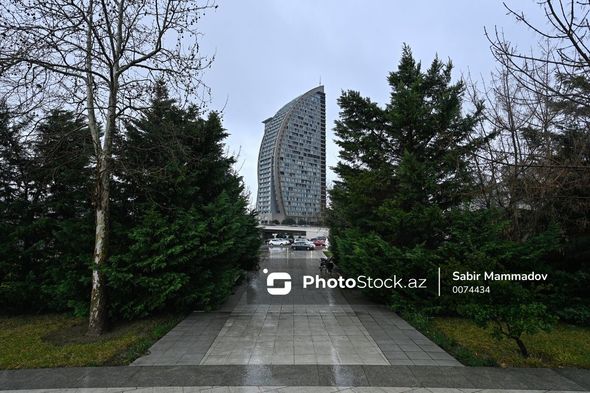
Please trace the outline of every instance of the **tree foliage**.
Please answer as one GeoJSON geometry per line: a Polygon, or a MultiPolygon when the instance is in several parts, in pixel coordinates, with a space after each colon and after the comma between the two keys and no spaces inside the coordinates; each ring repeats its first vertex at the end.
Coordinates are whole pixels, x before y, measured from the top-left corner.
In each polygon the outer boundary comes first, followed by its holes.
{"type": "Polygon", "coordinates": [[[544,258],[542,263],[551,273],[553,289],[542,300],[550,311],[571,322],[590,324],[589,290],[585,282],[590,274],[588,259],[590,252],[590,161],[589,83],[588,74],[590,69],[589,52],[584,40],[590,32],[588,21],[589,3],[566,0],[546,0],[539,2],[546,23],[535,23],[532,16],[505,5],[509,15],[532,32],[540,41],[529,50],[522,50],[501,33],[488,34],[492,52],[498,63],[489,83],[479,86],[473,82],[473,99],[478,102],[482,96],[485,102],[484,120],[478,126],[477,135],[491,137],[490,141],[474,157],[478,175],[479,198],[488,207],[500,209],[509,221],[507,233],[512,240],[523,241],[543,233],[553,224],[558,224],[562,235],[559,249],[544,258]]]}
{"type": "Polygon", "coordinates": [[[217,114],[211,112],[207,118],[200,117],[196,108],[180,109],[170,97],[161,82],[157,87],[150,107],[141,118],[128,123],[126,137],[119,148],[126,152],[121,164],[122,213],[130,224],[115,231],[124,240],[112,260],[113,266],[108,271],[110,285],[117,301],[112,307],[127,318],[145,315],[155,310],[172,309],[209,308],[216,305],[228,295],[241,271],[255,266],[260,242],[255,217],[249,213],[241,179],[233,171],[234,158],[225,155],[223,141],[227,135],[217,114]]]}
{"type": "Polygon", "coordinates": [[[146,94],[157,79],[164,79],[185,100],[201,93],[200,72],[210,64],[209,60],[200,55],[197,39],[200,33],[198,22],[203,12],[214,5],[194,0],[163,0],[126,1],[84,0],[73,2],[66,0],[8,0],[0,3],[0,97],[14,110],[23,113],[36,113],[66,106],[85,115],[95,154],[95,204],[95,247],[92,255],[93,261],[88,334],[101,335],[106,323],[107,299],[104,272],[109,255],[111,218],[110,209],[113,156],[113,144],[119,121],[145,107],[146,94]]]}
{"type": "Polygon", "coordinates": [[[523,241],[516,241],[507,236],[510,221],[497,206],[479,204],[478,174],[472,158],[496,135],[475,133],[482,119],[482,107],[478,101],[470,113],[462,107],[466,91],[463,81],[453,82],[451,62],[443,63],[437,57],[426,71],[415,61],[409,48],[404,47],[398,69],[389,75],[390,99],[384,108],[356,92],[344,92],[338,101],[342,111],[335,127],[340,149],[340,160],[335,169],[340,178],[335,184],[331,194],[332,205],[329,214],[331,241],[337,262],[346,274],[385,278],[398,277],[427,279],[428,289],[403,288],[372,290],[368,294],[387,302],[399,311],[420,309],[428,313],[461,313],[482,323],[493,321],[507,328],[507,334],[519,344],[521,334],[550,326],[551,322],[538,306],[542,291],[536,286],[507,283],[504,287],[479,281],[464,283],[475,286],[490,285],[491,294],[464,296],[453,294],[451,284],[441,287],[441,297],[437,296],[437,272],[439,267],[447,284],[453,271],[527,272],[543,270],[539,263],[559,245],[559,231],[552,227],[523,241]],[[506,301],[498,301],[502,292],[506,301]]]}
{"type": "MultiPolygon", "coordinates": [[[[204,116],[194,106],[183,110],[170,98],[163,83],[158,83],[149,108],[138,119],[127,122],[125,134],[116,134],[114,154],[118,156],[112,195],[112,223],[111,257],[103,272],[108,279],[109,314],[113,319],[142,317],[160,311],[181,311],[212,308],[225,299],[244,270],[255,267],[260,240],[255,217],[249,210],[241,178],[233,170],[235,159],[225,153],[224,142],[227,135],[216,112],[204,116]]],[[[94,149],[84,118],[67,111],[54,111],[40,124],[20,123],[4,109],[0,117],[0,159],[2,163],[0,207],[2,215],[0,237],[0,308],[5,312],[71,311],[78,314],[87,314],[92,262],[90,252],[93,246],[93,172],[94,149]]]]}
{"type": "MultiPolygon", "coordinates": [[[[3,176],[1,181],[4,192],[0,198],[3,228],[0,240],[2,281],[0,300],[3,310],[14,312],[53,310],[62,311],[68,309],[78,310],[87,308],[87,292],[89,280],[90,257],[88,250],[92,250],[92,228],[93,224],[91,196],[92,171],[90,167],[93,149],[91,140],[83,120],[66,111],[52,111],[46,120],[33,129],[33,135],[25,139],[23,125],[13,120],[0,126],[4,148],[2,152],[3,176]]],[[[29,124],[26,131],[31,132],[29,124]]]]}
{"type": "MultiPolygon", "coordinates": [[[[427,70],[423,71],[420,63],[415,61],[409,48],[404,47],[398,69],[390,74],[388,80],[391,89],[390,102],[383,108],[356,92],[344,92],[339,101],[342,116],[336,123],[337,144],[341,147],[340,160],[335,169],[341,180],[336,182],[331,193],[332,207],[330,214],[332,240],[341,265],[350,272],[360,273],[364,271],[387,276],[402,272],[411,277],[429,272],[441,261],[437,252],[446,241],[455,219],[452,214],[468,202],[473,186],[469,157],[483,141],[471,138],[472,130],[479,117],[479,109],[465,116],[461,107],[464,91],[463,82],[452,83],[451,75],[452,65],[436,58],[427,70]]],[[[402,290],[404,296],[424,298],[425,294],[402,290]]],[[[428,291],[430,295],[435,288],[431,286],[428,291]]]]}

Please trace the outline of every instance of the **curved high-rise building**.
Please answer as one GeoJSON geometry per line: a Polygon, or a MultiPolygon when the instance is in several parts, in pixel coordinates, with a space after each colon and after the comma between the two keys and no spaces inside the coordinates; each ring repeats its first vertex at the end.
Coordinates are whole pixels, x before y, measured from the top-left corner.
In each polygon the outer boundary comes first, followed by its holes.
{"type": "Polygon", "coordinates": [[[325,95],[323,86],[318,86],[286,104],[272,117],[264,121],[264,135],[261,143],[258,160],[258,182],[257,209],[261,223],[280,222],[288,218],[292,219],[297,223],[319,223],[326,205],[326,176],[325,141],[326,137],[325,116],[325,95]]]}

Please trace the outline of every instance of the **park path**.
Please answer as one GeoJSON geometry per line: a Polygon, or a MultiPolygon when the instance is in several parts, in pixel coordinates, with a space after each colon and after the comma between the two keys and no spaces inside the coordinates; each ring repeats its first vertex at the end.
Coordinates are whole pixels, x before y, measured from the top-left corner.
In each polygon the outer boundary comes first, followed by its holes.
{"type": "Polygon", "coordinates": [[[150,348],[149,354],[136,360],[132,365],[137,366],[204,365],[379,365],[462,366],[455,359],[387,308],[370,302],[355,290],[301,288],[302,276],[319,274],[318,268],[321,251],[293,251],[286,248],[271,248],[262,255],[259,272],[250,273],[246,281],[221,309],[215,312],[194,312],[150,348]],[[288,272],[292,279],[292,291],[286,296],[271,296],[267,291],[265,269],[271,272],[288,272]]]}
{"type": "Polygon", "coordinates": [[[48,369],[0,370],[0,392],[25,393],[120,393],[125,392],[158,393],[200,392],[221,393],[257,393],[262,392],[295,393],[305,392],[314,393],[342,392],[351,393],[406,393],[491,393],[590,392],[590,371],[578,369],[557,369],[464,367],[388,309],[368,302],[356,291],[324,290],[300,290],[296,284],[303,274],[316,274],[320,252],[274,251],[265,254],[260,272],[251,274],[249,278],[221,309],[211,313],[193,312],[152,347],[149,354],[134,362],[134,367],[79,367],[48,369]],[[292,292],[286,296],[269,296],[266,290],[264,270],[290,272],[294,284],[292,292]]]}
{"type": "Polygon", "coordinates": [[[569,391],[537,390],[496,390],[496,389],[484,391],[477,389],[433,388],[389,387],[381,387],[377,388],[369,387],[347,387],[325,386],[298,386],[294,387],[282,386],[194,386],[192,387],[150,387],[128,388],[85,388],[63,389],[24,390],[4,391],[4,393],[124,393],[128,392],[139,393],[336,393],[446,393],[549,393],[553,392],[558,393],[566,393],[569,391]]]}

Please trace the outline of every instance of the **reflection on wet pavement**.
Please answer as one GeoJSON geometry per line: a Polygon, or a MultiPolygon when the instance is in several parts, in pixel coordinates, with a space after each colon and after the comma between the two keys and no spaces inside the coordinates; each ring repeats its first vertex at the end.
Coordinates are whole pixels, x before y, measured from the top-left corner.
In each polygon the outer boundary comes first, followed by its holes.
{"type": "Polygon", "coordinates": [[[372,364],[385,365],[389,364],[350,306],[261,305],[254,307],[237,307],[229,318],[201,364],[372,364]]]}
{"type": "MultiPolygon", "coordinates": [[[[170,332],[151,348],[149,355],[136,360],[133,365],[275,365],[283,364],[304,365],[320,364],[331,365],[416,365],[461,366],[456,360],[387,308],[370,302],[356,290],[321,288],[303,288],[303,275],[311,275],[329,279],[331,275],[319,273],[320,251],[295,251],[277,246],[262,255],[259,271],[250,273],[240,292],[232,299],[218,313],[194,313],[170,332]],[[267,276],[277,272],[287,272],[291,279],[291,292],[285,295],[270,295],[267,290],[267,276]]],[[[285,282],[278,280],[273,287],[285,288],[285,282]]]]}

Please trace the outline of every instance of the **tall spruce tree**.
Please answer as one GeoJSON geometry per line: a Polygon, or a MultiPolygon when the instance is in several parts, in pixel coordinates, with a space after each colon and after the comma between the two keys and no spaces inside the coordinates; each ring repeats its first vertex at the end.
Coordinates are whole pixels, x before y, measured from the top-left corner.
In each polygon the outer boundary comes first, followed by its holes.
{"type": "Polygon", "coordinates": [[[242,269],[251,267],[256,261],[260,241],[254,215],[248,211],[242,180],[232,169],[235,159],[225,153],[224,140],[227,136],[218,114],[211,113],[204,119],[196,108],[181,109],[169,96],[164,85],[160,82],[156,87],[151,105],[144,113],[143,117],[128,124],[125,138],[120,147],[126,152],[117,176],[121,183],[120,201],[114,204],[114,211],[120,203],[129,207],[114,217],[116,238],[123,243],[113,249],[112,266],[108,271],[112,308],[111,313],[127,318],[140,317],[159,310],[181,310],[212,307],[224,299],[231,290],[242,269]]]}
{"type": "MultiPolygon", "coordinates": [[[[556,231],[545,233],[521,245],[503,238],[504,222],[493,210],[478,210],[474,201],[471,159],[485,139],[474,137],[473,130],[480,116],[480,107],[466,114],[462,107],[464,84],[460,81],[453,84],[451,76],[452,65],[436,58],[425,72],[414,59],[407,45],[403,50],[398,69],[390,74],[388,80],[391,89],[390,102],[383,108],[356,92],[345,92],[339,100],[341,115],[336,124],[337,144],[341,147],[340,160],[335,170],[340,177],[331,194],[332,204],[329,219],[334,250],[338,263],[346,274],[387,278],[398,277],[427,279],[427,289],[404,288],[372,290],[368,292],[404,311],[441,312],[461,312],[484,326],[491,322],[504,328],[497,331],[499,337],[514,338],[524,356],[528,353],[521,340],[522,334],[549,328],[553,320],[545,312],[545,306],[538,302],[536,287],[517,283],[485,284],[493,287],[489,293],[472,296],[453,296],[448,284],[442,292],[442,297],[436,297],[437,267],[448,277],[452,271],[470,271],[519,272],[532,270],[543,255],[556,244],[556,231]]],[[[475,280],[471,285],[485,285],[482,280],[475,280]]]]}
{"type": "Polygon", "coordinates": [[[36,222],[44,228],[43,236],[37,240],[43,245],[43,254],[41,260],[44,266],[41,281],[42,293],[46,307],[51,310],[69,310],[79,315],[85,315],[88,309],[88,295],[90,288],[91,257],[88,252],[93,248],[93,230],[94,220],[92,195],[94,172],[92,164],[95,159],[93,144],[85,119],[71,111],[53,110],[36,129],[36,138],[33,148],[35,163],[33,178],[42,195],[36,204],[38,216],[36,222]]]}
{"type": "Polygon", "coordinates": [[[340,118],[336,123],[335,131],[340,152],[340,160],[334,170],[340,176],[331,193],[332,207],[330,214],[331,231],[337,256],[344,267],[356,272],[369,269],[388,276],[401,269],[409,273],[423,273],[436,262],[435,250],[447,239],[451,224],[450,211],[468,202],[473,183],[469,159],[483,140],[472,138],[472,131],[479,117],[479,108],[466,115],[462,109],[464,86],[461,81],[453,83],[451,75],[452,64],[435,59],[427,70],[423,71],[420,63],[415,61],[409,47],[404,46],[397,71],[390,73],[388,80],[391,90],[389,103],[383,107],[354,91],[345,92],[338,101],[341,108],[340,118]]]}
{"type": "Polygon", "coordinates": [[[32,201],[39,197],[31,175],[34,161],[31,155],[30,143],[22,137],[23,128],[27,126],[27,122],[19,123],[8,110],[4,103],[0,102],[0,286],[0,309],[6,312],[17,312],[39,306],[40,295],[39,280],[39,269],[36,269],[35,256],[39,254],[36,239],[32,226],[35,218],[32,201]]]}
{"type": "Polygon", "coordinates": [[[228,134],[223,128],[218,114],[212,111],[207,118],[202,118],[197,107],[190,107],[186,109],[179,108],[169,96],[165,84],[160,81],[155,87],[150,107],[146,110],[141,118],[128,123],[125,138],[120,149],[125,154],[121,154],[123,183],[135,197],[134,201],[136,205],[143,203],[155,203],[164,208],[185,208],[203,203],[215,197],[233,180],[232,169],[235,159],[224,152],[224,141],[228,134]]]}
{"type": "Polygon", "coordinates": [[[92,172],[90,165],[93,153],[92,143],[84,121],[68,111],[54,111],[48,114],[45,120],[33,128],[29,127],[25,131],[22,124],[12,119],[6,111],[2,111],[0,123],[0,137],[2,141],[0,152],[2,167],[0,181],[2,193],[0,197],[0,306],[4,312],[27,312],[72,310],[82,313],[87,310],[89,282],[90,259],[87,252],[92,248],[92,218],[91,191],[92,172]]]}

